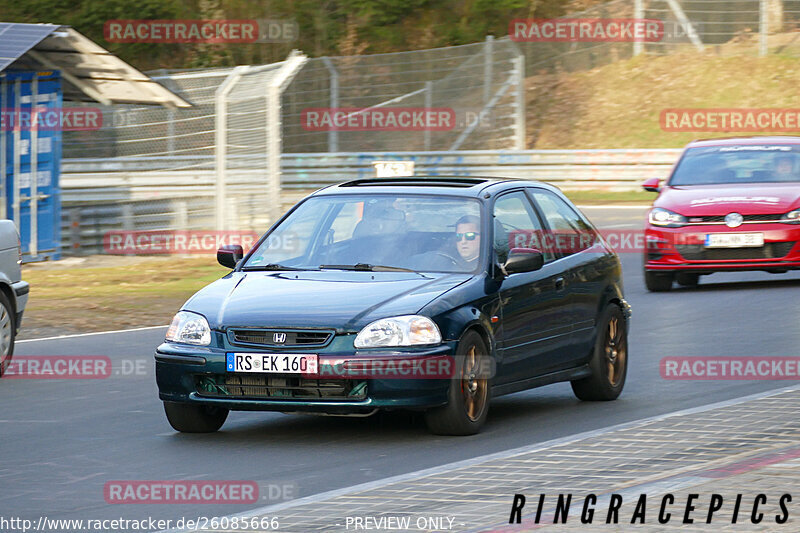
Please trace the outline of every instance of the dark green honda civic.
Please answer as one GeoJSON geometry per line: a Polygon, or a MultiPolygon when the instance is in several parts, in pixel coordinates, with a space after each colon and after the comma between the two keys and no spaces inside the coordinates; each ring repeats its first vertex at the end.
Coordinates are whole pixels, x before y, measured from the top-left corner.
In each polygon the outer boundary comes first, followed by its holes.
{"type": "Polygon", "coordinates": [[[317,191],[290,209],[245,256],[240,246],[221,247],[216,258],[233,271],[196,293],[178,312],[155,355],[157,382],[168,420],[174,429],[185,432],[214,432],[222,426],[230,410],[271,411],[359,416],[395,409],[423,411],[429,429],[436,434],[464,435],[477,433],[487,419],[490,398],[567,380],[581,400],[614,400],[620,395],[626,378],[629,307],[623,297],[620,260],[587,219],[556,188],[542,183],[494,178],[427,177],[354,180],[317,191]]]}

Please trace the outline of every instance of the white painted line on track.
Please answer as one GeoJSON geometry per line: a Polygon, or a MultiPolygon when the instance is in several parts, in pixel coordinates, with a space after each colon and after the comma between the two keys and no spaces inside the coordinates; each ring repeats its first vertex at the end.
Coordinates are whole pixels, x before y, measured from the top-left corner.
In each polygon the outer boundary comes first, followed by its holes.
{"type": "MultiPolygon", "coordinates": [[[[717,409],[800,389],[800,385],[790,386],[714,403],[623,423],[606,428],[584,432],[540,443],[498,452],[404,474],[311,495],[288,502],[273,504],[229,516],[243,517],[251,517],[266,514],[273,514],[279,511],[299,506],[322,501],[346,494],[379,488],[395,483],[412,480],[486,462],[492,460],[508,458],[518,455],[543,450],[557,446],[629,428],[678,416],[688,415],[717,409]]],[[[175,532],[182,530],[174,529],[164,531],[175,532]]]]}
{"type": "Polygon", "coordinates": [[[61,339],[81,337],[87,336],[131,332],[162,328],[168,328],[170,325],[165,325],[161,326],[152,326],[118,330],[114,330],[77,334],[65,335],[41,338],[17,340],[16,343],[21,343],[52,340],[61,339]]]}

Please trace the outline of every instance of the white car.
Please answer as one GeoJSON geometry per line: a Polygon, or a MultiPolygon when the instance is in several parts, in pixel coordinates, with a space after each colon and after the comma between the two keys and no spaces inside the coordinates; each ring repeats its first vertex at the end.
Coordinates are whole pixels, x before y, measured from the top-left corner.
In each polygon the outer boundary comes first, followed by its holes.
{"type": "Polygon", "coordinates": [[[15,336],[19,330],[29,291],[29,284],[21,279],[21,246],[18,233],[14,222],[7,220],[0,220],[0,378],[7,369],[13,356],[15,336]]]}

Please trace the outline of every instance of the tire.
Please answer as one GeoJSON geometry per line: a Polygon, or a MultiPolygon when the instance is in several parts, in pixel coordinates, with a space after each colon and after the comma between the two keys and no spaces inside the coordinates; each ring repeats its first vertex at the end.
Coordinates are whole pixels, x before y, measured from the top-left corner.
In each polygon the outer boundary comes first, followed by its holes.
{"type": "Polygon", "coordinates": [[[676,273],[676,279],[677,283],[683,287],[694,288],[698,286],[699,282],[700,275],[695,273],[676,273]]]}
{"type": "Polygon", "coordinates": [[[478,433],[487,419],[490,399],[490,382],[488,377],[480,378],[475,377],[475,373],[481,370],[481,356],[488,356],[488,350],[481,336],[476,332],[471,330],[464,334],[457,347],[455,361],[455,371],[451,381],[448,393],[448,401],[446,405],[428,410],[425,414],[426,423],[430,432],[439,435],[472,435],[478,433]]]}
{"type": "Polygon", "coordinates": [[[229,410],[218,407],[164,401],[164,409],[168,420],[170,424],[176,431],[188,433],[210,433],[218,431],[224,423],[228,415],[229,410]]]}
{"type": "Polygon", "coordinates": [[[589,364],[591,375],[585,378],[571,382],[572,389],[577,398],[584,401],[606,401],[615,400],[621,393],[626,379],[628,355],[627,344],[627,326],[623,313],[617,305],[610,304],[602,313],[598,322],[597,337],[589,364]]]}
{"type": "Polygon", "coordinates": [[[671,290],[673,279],[673,272],[665,273],[649,271],[645,270],[644,275],[646,288],[652,292],[666,292],[671,290]]]}
{"type": "Polygon", "coordinates": [[[10,302],[7,296],[0,290],[0,378],[4,374],[10,365],[14,352],[16,329],[16,319],[10,302]]]}

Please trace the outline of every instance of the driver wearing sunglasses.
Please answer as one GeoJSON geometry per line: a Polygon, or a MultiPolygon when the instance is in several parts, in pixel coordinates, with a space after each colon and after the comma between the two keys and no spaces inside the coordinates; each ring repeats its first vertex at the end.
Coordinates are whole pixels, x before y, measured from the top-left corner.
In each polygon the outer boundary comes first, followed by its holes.
{"type": "Polygon", "coordinates": [[[455,234],[456,246],[462,260],[466,266],[475,266],[480,252],[480,235],[479,231],[480,225],[478,216],[469,215],[465,215],[458,220],[456,224],[456,232],[455,234]]]}

